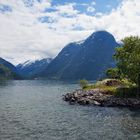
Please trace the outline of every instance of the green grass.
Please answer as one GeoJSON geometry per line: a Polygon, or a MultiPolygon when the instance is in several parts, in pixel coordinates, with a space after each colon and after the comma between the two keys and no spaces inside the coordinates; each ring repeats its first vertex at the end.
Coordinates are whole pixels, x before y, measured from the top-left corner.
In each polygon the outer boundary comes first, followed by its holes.
{"type": "Polygon", "coordinates": [[[136,87],[136,84],[132,82],[127,79],[121,79],[121,81],[123,85],[124,86],[129,88],[132,87],[136,87]]]}
{"type": "Polygon", "coordinates": [[[117,87],[113,86],[109,86],[101,85],[89,85],[85,87],[84,90],[97,89],[101,89],[105,91],[110,91],[114,92],[115,91],[117,87]]]}
{"type": "Polygon", "coordinates": [[[104,93],[113,95],[117,97],[125,98],[140,97],[140,93],[136,85],[137,84],[135,84],[131,82],[126,79],[119,80],[117,81],[121,84],[120,85],[114,86],[108,86],[105,84],[108,80],[112,80],[110,79],[106,79],[102,81],[99,81],[94,84],[89,85],[89,84],[84,87],[83,89],[86,90],[98,89],[103,91],[104,93]]]}

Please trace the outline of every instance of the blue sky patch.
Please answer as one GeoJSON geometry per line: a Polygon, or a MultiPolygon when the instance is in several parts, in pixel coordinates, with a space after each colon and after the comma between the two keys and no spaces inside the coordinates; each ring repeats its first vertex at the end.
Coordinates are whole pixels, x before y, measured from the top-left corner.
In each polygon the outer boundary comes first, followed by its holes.
{"type": "Polygon", "coordinates": [[[0,13],[12,12],[12,8],[10,6],[6,5],[0,4],[0,13]]]}
{"type": "MultiPolygon", "coordinates": [[[[99,13],[103,15],[103,14],[107,14],[111,12],[112,10],[117,8],[120,4],[123,1],[121,0],[114,0],[116,1],[110,0],[70,0],[72,1],[66,0],[52,0],[51,5],[51,7],[50,8],[46,8],[43,12],[50,13],[58,11],[56,10],[58,9],[54,9],[58,6],[73,4],[74,11],[75,10],[77,10],[79,14],[80,13],[85,14],[90,16],[94,16],[99,15],[99,13]]],[[[46,22],[50,23],[50,19],[52,18],[49,18],[49,21],[47,17],[43,18],[41,16],[40,20],[41,19],[40,21],[44,23],[46,22]]],[[[69,13],[65,13],[60,16],[62,16],[68,18],[73,18],[69,16],[69,13]]],[[[37,0],[37,1],[41,3],[41,0],[37,0]]],[[[31,0],[27,0],[25,1],[30,1],[31,4],[31,0]]]]}
{"type": "Polygon", "coordinates": [[[75,3],[75,5],[76,3],[75,8],[81,12],[82,13],[87,13],[87,8],[90,6],[95,8],[96,9],[96,13],[108,13],[112,11],[112,9],[116,9],[119,5],[122,0],[69,0],[71,1],[67,0],[52,0],[52,5],[62,5],[71,3],[75,3]],[[93,4],[94,2],[95,4],[95,5],[93,4]]]}
{"type": "Polygon", "coordinates": [[[42,23],[51,23],[55,22],[52,18],[45,16],[43,17],[39,17],[38,20],[42,23]]]}

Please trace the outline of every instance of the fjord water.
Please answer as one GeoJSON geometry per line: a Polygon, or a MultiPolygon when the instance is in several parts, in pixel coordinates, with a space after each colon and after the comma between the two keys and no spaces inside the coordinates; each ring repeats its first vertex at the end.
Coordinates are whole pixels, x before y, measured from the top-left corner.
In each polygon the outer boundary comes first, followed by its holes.
{"type": "Polygon", "coordinates": [[[140,140],[140,110],[133,110],[125,108],[107,108],[88,106],[70,105],[62,100],[62,95],[68,92],[72,91],[76,88],[79,88],[78,85],[70,82],[50,81],[40,80],[29,81],[9,81],[0,83],[0,140],[63,140],[140,140]]]}

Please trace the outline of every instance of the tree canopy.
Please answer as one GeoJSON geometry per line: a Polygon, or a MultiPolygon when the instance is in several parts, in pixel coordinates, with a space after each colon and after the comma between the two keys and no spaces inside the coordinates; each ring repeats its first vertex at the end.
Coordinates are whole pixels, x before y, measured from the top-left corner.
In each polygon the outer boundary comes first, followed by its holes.
{"type": "Polygon", "coordinates": [[[118,79],[120,77],[119,70],[118,68],[109,68],[106,72],[107,77],[115,79],[118,79]]]}
{"type": "Polygon", "coordinates": [[[115,58],[117,61],[117,66],[123,76],[124,77],[129,79],[139,85],[140,88],[140,37],[136,36],[129,36],[131,37],[127,37],[122,40],[123,44],[122,47],[118,47],[115,54],[115,58]]]}

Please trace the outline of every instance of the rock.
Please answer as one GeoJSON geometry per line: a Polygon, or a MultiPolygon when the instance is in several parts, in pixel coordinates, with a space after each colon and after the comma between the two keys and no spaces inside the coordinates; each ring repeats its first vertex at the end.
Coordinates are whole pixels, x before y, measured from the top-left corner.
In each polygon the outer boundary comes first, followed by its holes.
{"type": "Polygon", "coordinates": [[[81,99],[76,102],[81,105],[85,105],[86,104],[84,100],[81,99]]]}
{"type": "Polygon", "coordinates": [[[140,98],[118,98],[112,95],[102,93],[102,91],[97,89],[95,90],[87,90],[89,91],[80,90],[80,91],[78,90],[72,93],[67,93],[67,94],[63,96],[63,100],[69,102],[71,104],[89,105],[103,106],[110,107],[120,107],[118,106],[127,107],[140,108],[140,98]]]}
{"type": "Polygon", "coordinates": [[[82,98],[78,100],[77,103],[81,105],[89,105],[90,104],[90,100],[89,100],[85,98],[82,98]]]}
{"type": "Polygon", "coordinates": [[[93,101],[93,104],[99,106],[101,106],[101,103],[97,102],[98,101],[93,101]]]}
{"type": "Polygon", "coordinates": [[[73,96],[70,100],[70,102],[75,102],[75,98],[73,96]]]}

